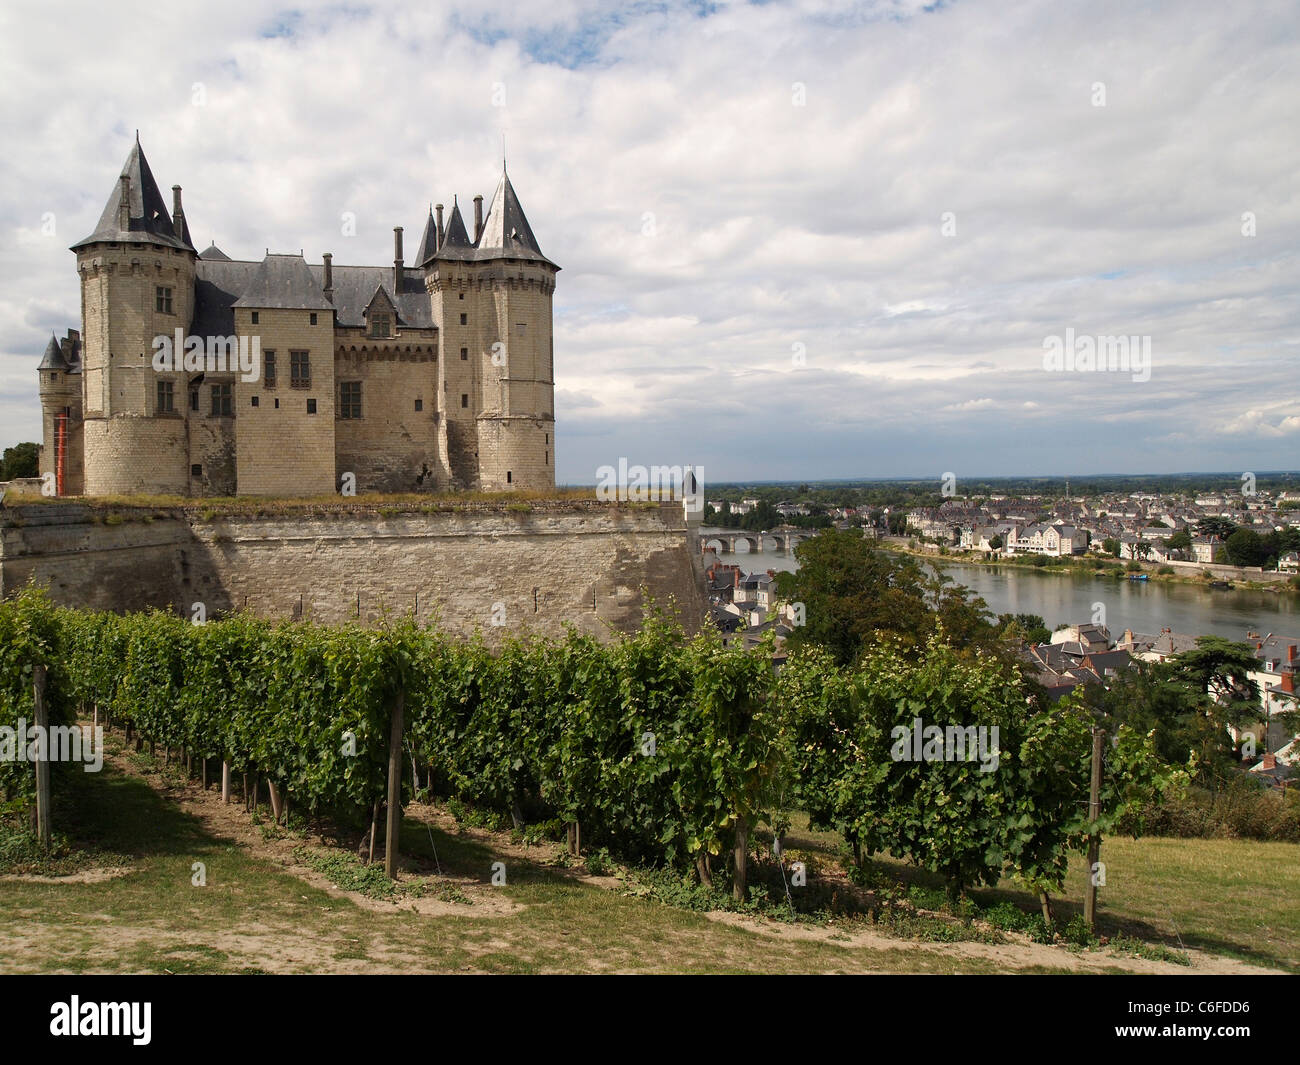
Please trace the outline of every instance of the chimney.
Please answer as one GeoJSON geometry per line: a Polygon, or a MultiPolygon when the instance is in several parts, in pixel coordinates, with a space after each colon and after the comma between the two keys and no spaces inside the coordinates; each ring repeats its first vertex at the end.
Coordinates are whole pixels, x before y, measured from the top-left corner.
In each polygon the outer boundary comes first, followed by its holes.
{"type": "Polygon", "coordinates": [[[483,199],[483,195],[476,195],[474,198],[475,209],[474,213],[475,217],[475,232],[474,243],[477,244],[482,234],[483,222],[483,216],[482,211],[483,199]]]}
{"type": "Polygon", "coordinates": [[[400,291],[404,264],[403,243],[402,239],[403,227],[394,227],[394,258],[393,293],[395,298],[400,291]]]}
{"type": "Polygon", "coordinates": [[[118,229],[124,231],[129,230],[130,192],[130,177],[124,174],[120,178],[120,201],[118,215],[118,229]]]}
{"type": "Polygon", "coordinates": [[[182,206],[182,187],[178,185],[173,185],[173,228],[175,236],[180,240],[184,240],[184,216],[182,206]]]}
{"type": "Polygon", "coordinates": [[[1287,659],[1288,663],[1294,663],[1296,660],[1297,644],[1289,644],[1287,651],[1287,659]]]}
{"type": "Polygon", "coordinates": [[[436,239],[437,249],[440,250],[443,244],[445,235],[443,220],[443,204],[440,203],[435,205],[436,219],[436,239]]]}
{"type": "Polygon", "coordinates": [[[1295,694],[1294,683],[1294,671],[1289,671],[1281,674],[1280,679],[1280,687],[1283,692],[1290,694],[1295,694]]]}
{"type": "Polygon", "coordinates": [[[1267,753],[1263,755],[1261,768],[1265,770],[1271,770],[1276,768],[1276,753],[1267,753]]]}
{"type": "Polygon", "coordinates": [[[323,253],[323,293],[325,297],[329,302],[333,303],[332,268],[332,253],[323,253]]]}

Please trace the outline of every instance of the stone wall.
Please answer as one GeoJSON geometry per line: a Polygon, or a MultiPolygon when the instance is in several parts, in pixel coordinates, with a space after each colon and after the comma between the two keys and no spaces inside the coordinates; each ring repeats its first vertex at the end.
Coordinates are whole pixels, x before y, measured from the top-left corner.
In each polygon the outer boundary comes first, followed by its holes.
{"type": "Polygon", "coordinates": [[[641,619],[643,586],[663,607],[676,600],[675,612],[689,631],[696,631],[705,611],[697,547],[685,525],[680,504],[623,508],[598,503],[536,502],[529,504],[473,504],[426,513],[386,513],[366,504],[309,508],[277,516],[208,516],[200,509],[92,508],[81,504],[34,504],[0,510],[0,594],[12,595],[31,579],[48,586],[59,604],[97,609],[128,610],[169,606],[188,615],[194,602],[204,603],[208,616],[242,608],[273,619],[303,615],[326,624],[380,622],[385,615],[412,615],[464,636],[479,629],[490,643],[524,631],[560,635],[568,623],[598,636],[635,628],[641,619]]]}
{"type": "Polygon", "coordinates": [[[237,380],[234,385],[234,404],[238,494],[255,496],[327,495],[338,489],[335,464],[335,405],[334,352],[332,314],[304,309],[258,309],[235,307],[236,334],[260,339],[259,375],[254,381],[237,380]],[[307,351],[311,383],[306,387],[295,387],[292,382],[292,352],[307,351]],[[274,351],[276,359],[276,385],[268,388],[264,374],[264,355],[274,351]]]}
{"type": "Polygon", "coordinates": [[[432,329],[421,339],[353,341],[337,347],[335,361],[336,384],[355,382],[361,385],[361,418],[337,418],[335,423],[336,463],[339,475],[354,473],[357,493],[430,491],[447,483],[439,461],[437,344],[432,329]]]}

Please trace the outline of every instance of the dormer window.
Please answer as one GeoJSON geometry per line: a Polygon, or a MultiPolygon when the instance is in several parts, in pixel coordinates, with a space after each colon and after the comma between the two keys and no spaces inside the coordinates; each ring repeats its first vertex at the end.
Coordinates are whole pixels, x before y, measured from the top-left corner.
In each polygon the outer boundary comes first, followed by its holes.
{"type": "Polygon", "coordinates": [[[375,338],[387,338],[391,336],[391,315],[384,313],[375,313],[370,320],[370,337],[375,338]]]}

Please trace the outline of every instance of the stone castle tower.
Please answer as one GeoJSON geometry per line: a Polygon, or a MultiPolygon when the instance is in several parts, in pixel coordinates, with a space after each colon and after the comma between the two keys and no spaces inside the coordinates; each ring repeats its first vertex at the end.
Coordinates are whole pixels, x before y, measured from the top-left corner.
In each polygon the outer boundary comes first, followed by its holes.
{"type": "Polygon", "coordinates": [[[41,473],[54,473],[60,494],[319,495],[354,486],[357,493],[467,488],[499,490],[554,488],[554,397],[552,299],[558,267],[543,255],[504,168],[486,215],[476,195],[473,238],[455,202],[444,226],[442,205],[430,210],[414,265],[405,265],[401,227],[395,229],[392,267],[336,266],[328,252],[316,266],[299,255],[267,254],[262,261],[235,261],[214,245],[196,253],[176,185],[169,214],[137,139],[93,234],[73,246],[81,281],[82,329],[61,342],[52,337],[39,368],[44,424],[41,473]],[[178,358],[158,364],[156,338],[169,338],[178,358]]]}

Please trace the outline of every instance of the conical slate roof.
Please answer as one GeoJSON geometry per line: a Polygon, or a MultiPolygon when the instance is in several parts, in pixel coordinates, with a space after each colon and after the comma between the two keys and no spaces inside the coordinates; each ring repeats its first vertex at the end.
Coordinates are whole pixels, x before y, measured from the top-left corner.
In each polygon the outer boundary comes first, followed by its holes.
{"type": "Polygon", "coordinates": [[[478,245],[479,258],[495,257],[549,261],[541,252],[511,183],[503,167],[502,176],[491,202],[478,245]],[[493,253],[490,257],[483,252],[493,253]]]}
{"type": "Polygon", "coordinates": [[[206,261],[232,261],[229,256],[216,246],[214,241],[203,252],[199,253],[199,257],[206,261]]]}
{"type": "Polygon", "coordinates": [[[52,334],[51,338],[44,351],[43,358],[37,370],[44,371],[59,371],[67,369],[67,363],[63,356],[57,337],[52,334]]]}
{"type": "Polygon", "coordinates": [[[93,233],[72,246],[73,250],[95,242],[156,243],[193,251],[187,226],[183,226],[183,237],[178,239],[175,234],[170,213],[137,139],[129,154],[118,181],[114,185],[99,221],[93,233]],[[128,227],[125,231],[119,228],[119,209],[122,197],[121,175],[129,178],[128,227]]]}
{"type": "Polygon", "coordinates": [[[437,254],[437,224],[431,207],[420,244],[417,251],[416,266],[422,266],[437,254]]]}
{"type": "Polygon", "coordinates": [[[503,170],[501,180],[494,195],[478,243],[471,243],[458,208],[454,206],[447,226],[443,245],[434,258],[473,261],[484,261],[502,259],[528,260],[544,263],[558,270],[557,266],[542,253],[508,177],[503,170]]]}
{"type": "Polygon", "coordinates": [[[321,288],[301,255],[268,254],[254,273],[245,291],[234,303],[234,307],[261,308],[282,308],[331,310],[333,306],[325,297],[321,288]]]}
{"type": "Polygon", "coordinates": [[[472,258],[473,245],[469,238],[457,203],[455,201],[445,229],[443,244],[437,253],[439,257],[464,258],[472,258]]]}

